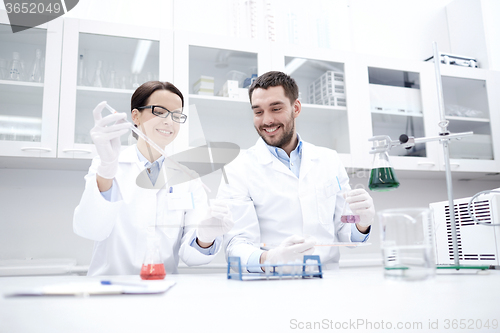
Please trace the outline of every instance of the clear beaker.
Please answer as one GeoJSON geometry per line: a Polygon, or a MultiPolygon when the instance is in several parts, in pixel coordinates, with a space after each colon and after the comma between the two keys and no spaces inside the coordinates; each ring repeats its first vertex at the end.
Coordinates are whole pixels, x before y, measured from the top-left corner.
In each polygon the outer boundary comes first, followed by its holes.
{"type": "Polygon", "coordinates": [[[156,236],[149,236],[147,239],[147,249],[146,253],[145,258],[142,265],[140,275],[141,279],[146,280],[160,280],[165,278],[166,274],[165,268],[160,253],[159,241],[159,237],[155,235],[156,236]]]}
{"type": "Polygon", "coordinates": [[[435,272],[435,265],[432,223],[431,219],[430,210],[426,208],[403,208],[379,211],[378,216],[381,234],[381,248],[382,252],[385,277],[406,280],[422,280],[434,276],[435,272]]]}
{"type": "Polygon", "coordinates": [[[386,150],[383,152],[379,152],[374,154],[374,158],[368,186],[370,190],[375,191],[387,191],[392,190],[398,188],[400,184],[396,177],[394,170],[391,165],[389,161],[389,156],[386,150]]]}
{"type": "Polygon", "coordinates": [[[343,190],[342,189],[341,194],[344,199],[344,203],[341,218],[341,222],[344,223],[356,223],[360,222],[360,216],[358,215],[353,214],[350,210],[351,209],[346,209],[349,207],[346,200],[345,202],[345,200],[347,196],[347,190],[343,190]]]}

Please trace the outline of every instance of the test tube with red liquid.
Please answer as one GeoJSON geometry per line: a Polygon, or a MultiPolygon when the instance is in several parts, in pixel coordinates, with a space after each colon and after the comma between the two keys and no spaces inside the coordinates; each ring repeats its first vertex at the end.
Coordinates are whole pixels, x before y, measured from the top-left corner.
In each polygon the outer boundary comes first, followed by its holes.
{"type": "Polygon", "coordinates": [[[340,219],[342,223],[356,223],[360,222],[360,215],[348,214],[347,206],[348,206],[346,201],[345,201],[347,194],[348,190],[342,190],[338,177],[337,176],[337,180],[339,188],[341,192],[341,194],[344,199],[344,203],[342,212],[341,219],[340,219]]]}

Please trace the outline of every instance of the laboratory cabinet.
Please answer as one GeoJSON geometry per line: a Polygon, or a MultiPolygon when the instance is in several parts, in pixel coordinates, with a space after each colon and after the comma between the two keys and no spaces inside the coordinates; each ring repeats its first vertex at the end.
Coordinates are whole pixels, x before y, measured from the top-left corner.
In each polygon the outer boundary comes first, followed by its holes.
{"type": "Polygon", "coordinates": [[[363,152],[360,145],[355,145],[357,130],[357,121],[358,110],[356,106],[356,87],[352,85],[352,78],[356,69],[351,61],[352,57],[351,53],[317,48],[304,48],[293,45],[282,45],[275,43],[273,47],[272,58],[273,70],[283,71],[295,79],[299,88],[299,97],[302,108],[300,116],[296,119],[296,128],[302,139],[318,146],[328,147],[337,151],[342,161],[346,167],[355,167],[359,166],[358,158],[363,152]]]}
{"type": "Polygon", "coordinates": [[[185,112],[188,116],[187,126],[181,130],[176,140],[182,149],[203,145],[209,142],[231,142],[236,144],[242,149],[248,149],[256,143],[258,136],[253,126],[253,116],[248,95],[248,87],[254,78],[272,69],[270,51],[271,47],[270,43],[246,39],[212,36],[181,31],[175,31],[174,36],[174,81],[178,88],[184,93],[185,101],[185,112]]]}
{"type": "MultiPolygon", "coordinates": [[[[172,45],[173,39],[171,31],[152,28],[114,24],[68,18],[64,20],[59,127],[58,157],[63,158],[88,159],[94,157],[96,152],[89,133],[94,124],[92,111],[99,102],[105,101],[117,111],[126,112],[131,122],[130,101],[133,93],[142,83],[152,80],[159,80],[171,81],[173,76],[172,69],[172,45]]],[[[122,137],[122,149],[136,141],[130,134],[122,137]]]]}
{"type": "MultiPolygon", "coordinates": [[[[459,140],[451,140],[450,145],[450,159],[451,169],[455,171],[469,171],[500,172],[500,166],[500,115],[500,98],[498,91],[500,84],[500,72],[477,68],[470,68],[454,66],[441,66],[441,70],[445,116],[449,123],[448,128],[452,133],[472,131],[474,135],[465,137],[459,140]]],[[[444,164],[443,155],[440,154],[439,166],[443,170],[444,164]]]]}
{"type": "MultiPolygon", "coordinates": [[[[393,140],[398,140],[402,133],[416,138],[428,136],[437,136],[439,116],[433,68],[433,64],[424,62],[357,55],[354,60],[358,69],[355,86],[356,86],[359,110],[358,133],[357,137],[367,143],[363,163],[365,167],[371,167],[373,155],[367,155],[373,143],[368,141],[369,137],[387,135],[393,140]]],[[[430,142],[422,144],[418,144],[410,150],[401,146],[395,147],[389,151],[390,161],[395,169],[404,170],[425,170],[438,171],[439,142],[430,142]]]]}
{"type": "Polygon", "coordinates": [[[59,105],[60,70],[63,27],[63,20],[60,18],[34,28],[13,34],[5,11],[0,11],[0,156],[35,157],[45,157],[52,158],[57,156],[57,136],[59,105]]]}
{"type": "MultiPolygon", "coordinates": [[[[74,161],[94,158],[96,152],[89,133],[94,123],[92,111],[99,102],[106,101],[116,110],[127,113],[130,121],[130,99],[136,87],[148,80],[171,81],[183,92],[188,119],[167,151],[174,153],[212,142],[233,142],[244,151],[254,145],[259,137],[253,126],[253,116],[248,95],[248,87],[257,76],[271,70],[283,71],[291,75],[298,84],[302,111],[297,121],[297,130],[305,141],[336,150],[345,166],[354,169],[370,169],[372,161],[370,136],[387,135],[396,141],[402,133],[418,137],[438,136],[439,106],[433,62],[386,58],[331,49],[309,48],[267,41],[216,36],[190,32],[92,21],[69,18],[59,18],[41,26],[18,33],[0,33],[0,156],[55,157],[74,161]]],[[[500,72],[483,69],[441,65],[444,102],[450,132],[474,131],[474,135],[450,143],[451,165],[453,171],[478,172],[498,172],[500,168],[500,129],[500,96],[494,93],[500,86],[500,72]]],[[[398,146],[389,152],[395,170],[424,171],[444,171],[443,149],[438,141],[418,145],[408,150],[398,146]]],[[[6,11],[0,11],[0,32],[10,32],[6,11]]],[[[123,148],[135,142],[131,134],[122,138],[123,148]]]]}

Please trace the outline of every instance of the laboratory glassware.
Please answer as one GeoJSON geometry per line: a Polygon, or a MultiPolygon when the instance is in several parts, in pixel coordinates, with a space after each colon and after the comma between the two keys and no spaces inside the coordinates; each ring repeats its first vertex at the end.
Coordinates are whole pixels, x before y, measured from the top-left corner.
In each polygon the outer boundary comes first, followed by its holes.
{"type": "Polygon", "coordinates": [[[374,158],[369,180],[369,189],[373,191],[387,191],[395,189],[399,187],[399,182],[396,177],[396,175],[389,161],[389,156],[387,151],[382,151],[374,154],[374,158]]]}
{"type": "Polygon", "coordinates": [[[102,62],[100,59],[97,63],[97,65],[93,81],[93,86],[96,87],[103,87],[103,82],[102,75],[103,77],[102,68],[102,62]]]}
{"type": "Polygon", "coordinates": [[[113,89],[116,88],[116,72],[113,70],[111,70],[109,74],[108,87],[113,89]]]}
{"type": "Polygon", "coordinates": [[[430,211],[428,208],[402,208],[400,209],[391,209],[378,212],[378,220],[380,227],[381,246],[384,268],[384,277],[405,280],[422,280],[435,276],[435,263],[433,245],[433,234],[430,211]]]}
{"type": "Polygon", "coordinates": [[[78,64],[78,72],[77,85],[80,86],[84,86],[88,85],[87,78],[87,73],[85,64],[84,55],[82,54],[79,55],[78,64]]]}
{"type": "Polygon", "coordinates": [[[165,278],[166,274],[165,268],[160,254],[159,237],[156,235],[147,237],[147,250],[141,269],[140,275],[141,279],[146,280],[160,280],[165,278]]]}
{"type": "Polygon", "coordinates": [[[133,89],[137,89],[140,85],[139,81],[139,77],[137,73],[134,73],[132,77],[132,87],[133,89]]]}
{"type": "Polygon", "coordinates": [[[41,62],[42,54],[40,49],[36,49],[35,55],[35,59],[31,70],[29,74],[29,81],[32,82],[42,82],[41,62]]]}

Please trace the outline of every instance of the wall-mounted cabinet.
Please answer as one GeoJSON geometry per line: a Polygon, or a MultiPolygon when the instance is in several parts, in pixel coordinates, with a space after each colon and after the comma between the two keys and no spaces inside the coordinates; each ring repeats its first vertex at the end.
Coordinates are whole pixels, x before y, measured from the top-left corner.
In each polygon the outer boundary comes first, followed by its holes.
{"type": "Polygon", "coordinates": [[[0,156],[56,157],[59,102],[60,68],[63,27],[63,19],[58,19],[34,28],[13,34],[5,11],[0,11],[0,156]]]}
{"type": "MultiPolygon", "coordinates": [[[[433,136],[437,135],[437,123],[439,118],[435,85],[433,78],[433,66],[429,63],[362,56],[358,56],[355,60],[359,68],[356,87],[358,94],[360,111],[362,115],[359,119],[363,130],[359,134],[366,142],[371,136],[389,135],[393,141],[399,139],[401,134],[416,137],[433,136]]],[[[407,170],[439,170],[438,160],[439,150],[439,143],[435,142],[424,143],[407,150],[403,146],[396,147],[389,151],[391,162],[396,169],[407,170]]],[[[365,167],[371,167],[371,154],[369,158],[364,160],[365,167]]],[[[368,148],[365,153],[369,152],[370,144],[368,148]]]]}
{"type": "Polygon", "coordinates": [[[228,141],[238,144],[241,149],[247,149],[255,144],[258,136],[253,126],[252,115],[248,94],[248,87],[253,78],[271,69],[270,60],[270,44],[249,40],[245,40],[202,35],[185,32],[175,32],[174,53],[174,82],[182,92],[189,92],[185,98],[185,112],[188,116],[187,126],[181,130],[177,139],[177,146],[180,142],[182,147],[192,147],[204,144],[204,142],[228,141]]]}
{"type": "MultiPolygon", "coordinates": [[[[451,141],[450,146],[450,154],[452,169],[458,171],[473,171],[496,172],[500,171],[500,149],[499,145],[500,135],[495,129],[500,129],[500,97],[497,92],[500,82],[500,72],[486,70],[478,68],[465,68],[446,66],[441,66],[444,105],[446,118],[449,122],[449,131],[454,132],[463,132],[472,131],[474,135],[451,141]]],[[[440,159],[440,165],[444,165],[444,160],[440,159]]]]}
{"type": "MultiPolygon", "coordinates": [[[[92,111],[99,102],[106,101],[118,111],[130,114],[130,99],[136,87],[149,80],[171,81],[183,92],[188,119],[169,151],[174,152],[216,141],[230,141],[247,150],[256,143],[257,137],[247,89],[254,78],[270,70],[284,71],[296,79],[303,111],[297,121],[297,130],[305,141],[336,150],[346,167],[370,169],[372,161],[369,138],[376,135],[389,135],[394,141],[402,134],[418,137],[438,136],[440,119],[433,63],[383,58],[325,49],[304,49],[291,45],[140,27],[73,19],[57,19],[39,27],[12,35],[5,10],[0,12],[0,156],[58,157],[66,159],[91,159],[96,153],[89,132],[94,123],[92,111]]],[[[441,65],[445,109],[450,132],[473,131],[475,135],[450,144],[453,171],[498,172],[500,168],[500,134],[495,129],[500,128],[500,97],[493,92],[500,87],[500,73],[483,69],[441,65]]],[[[415,171],[442,171],[444,167],[442,147],[438,142],[428,142],[407,150],[401,147],[390,150],[391,161],[395,169],[415,171]]],[[[130,135],[121,139],[124,147],[135,141],[130,135]]]]}
{"type": "Polygon", "coordinates": [[[283,71],[294,78],[299,88],[299,99],[301,100],[302,110],[296,121],[297,130],[304,140],[313,144],[334,149],[338,152],[345,166],[349,167],[357,165],[357,148],[353,145],[357,142],[355,125],[356,111],[354,96],[355,88],[351,83],[354,68],[349,61],[350,55],[346,53],[322,49],[305,49],[291,46],[273,45],[273,70],[283,71]]]}

